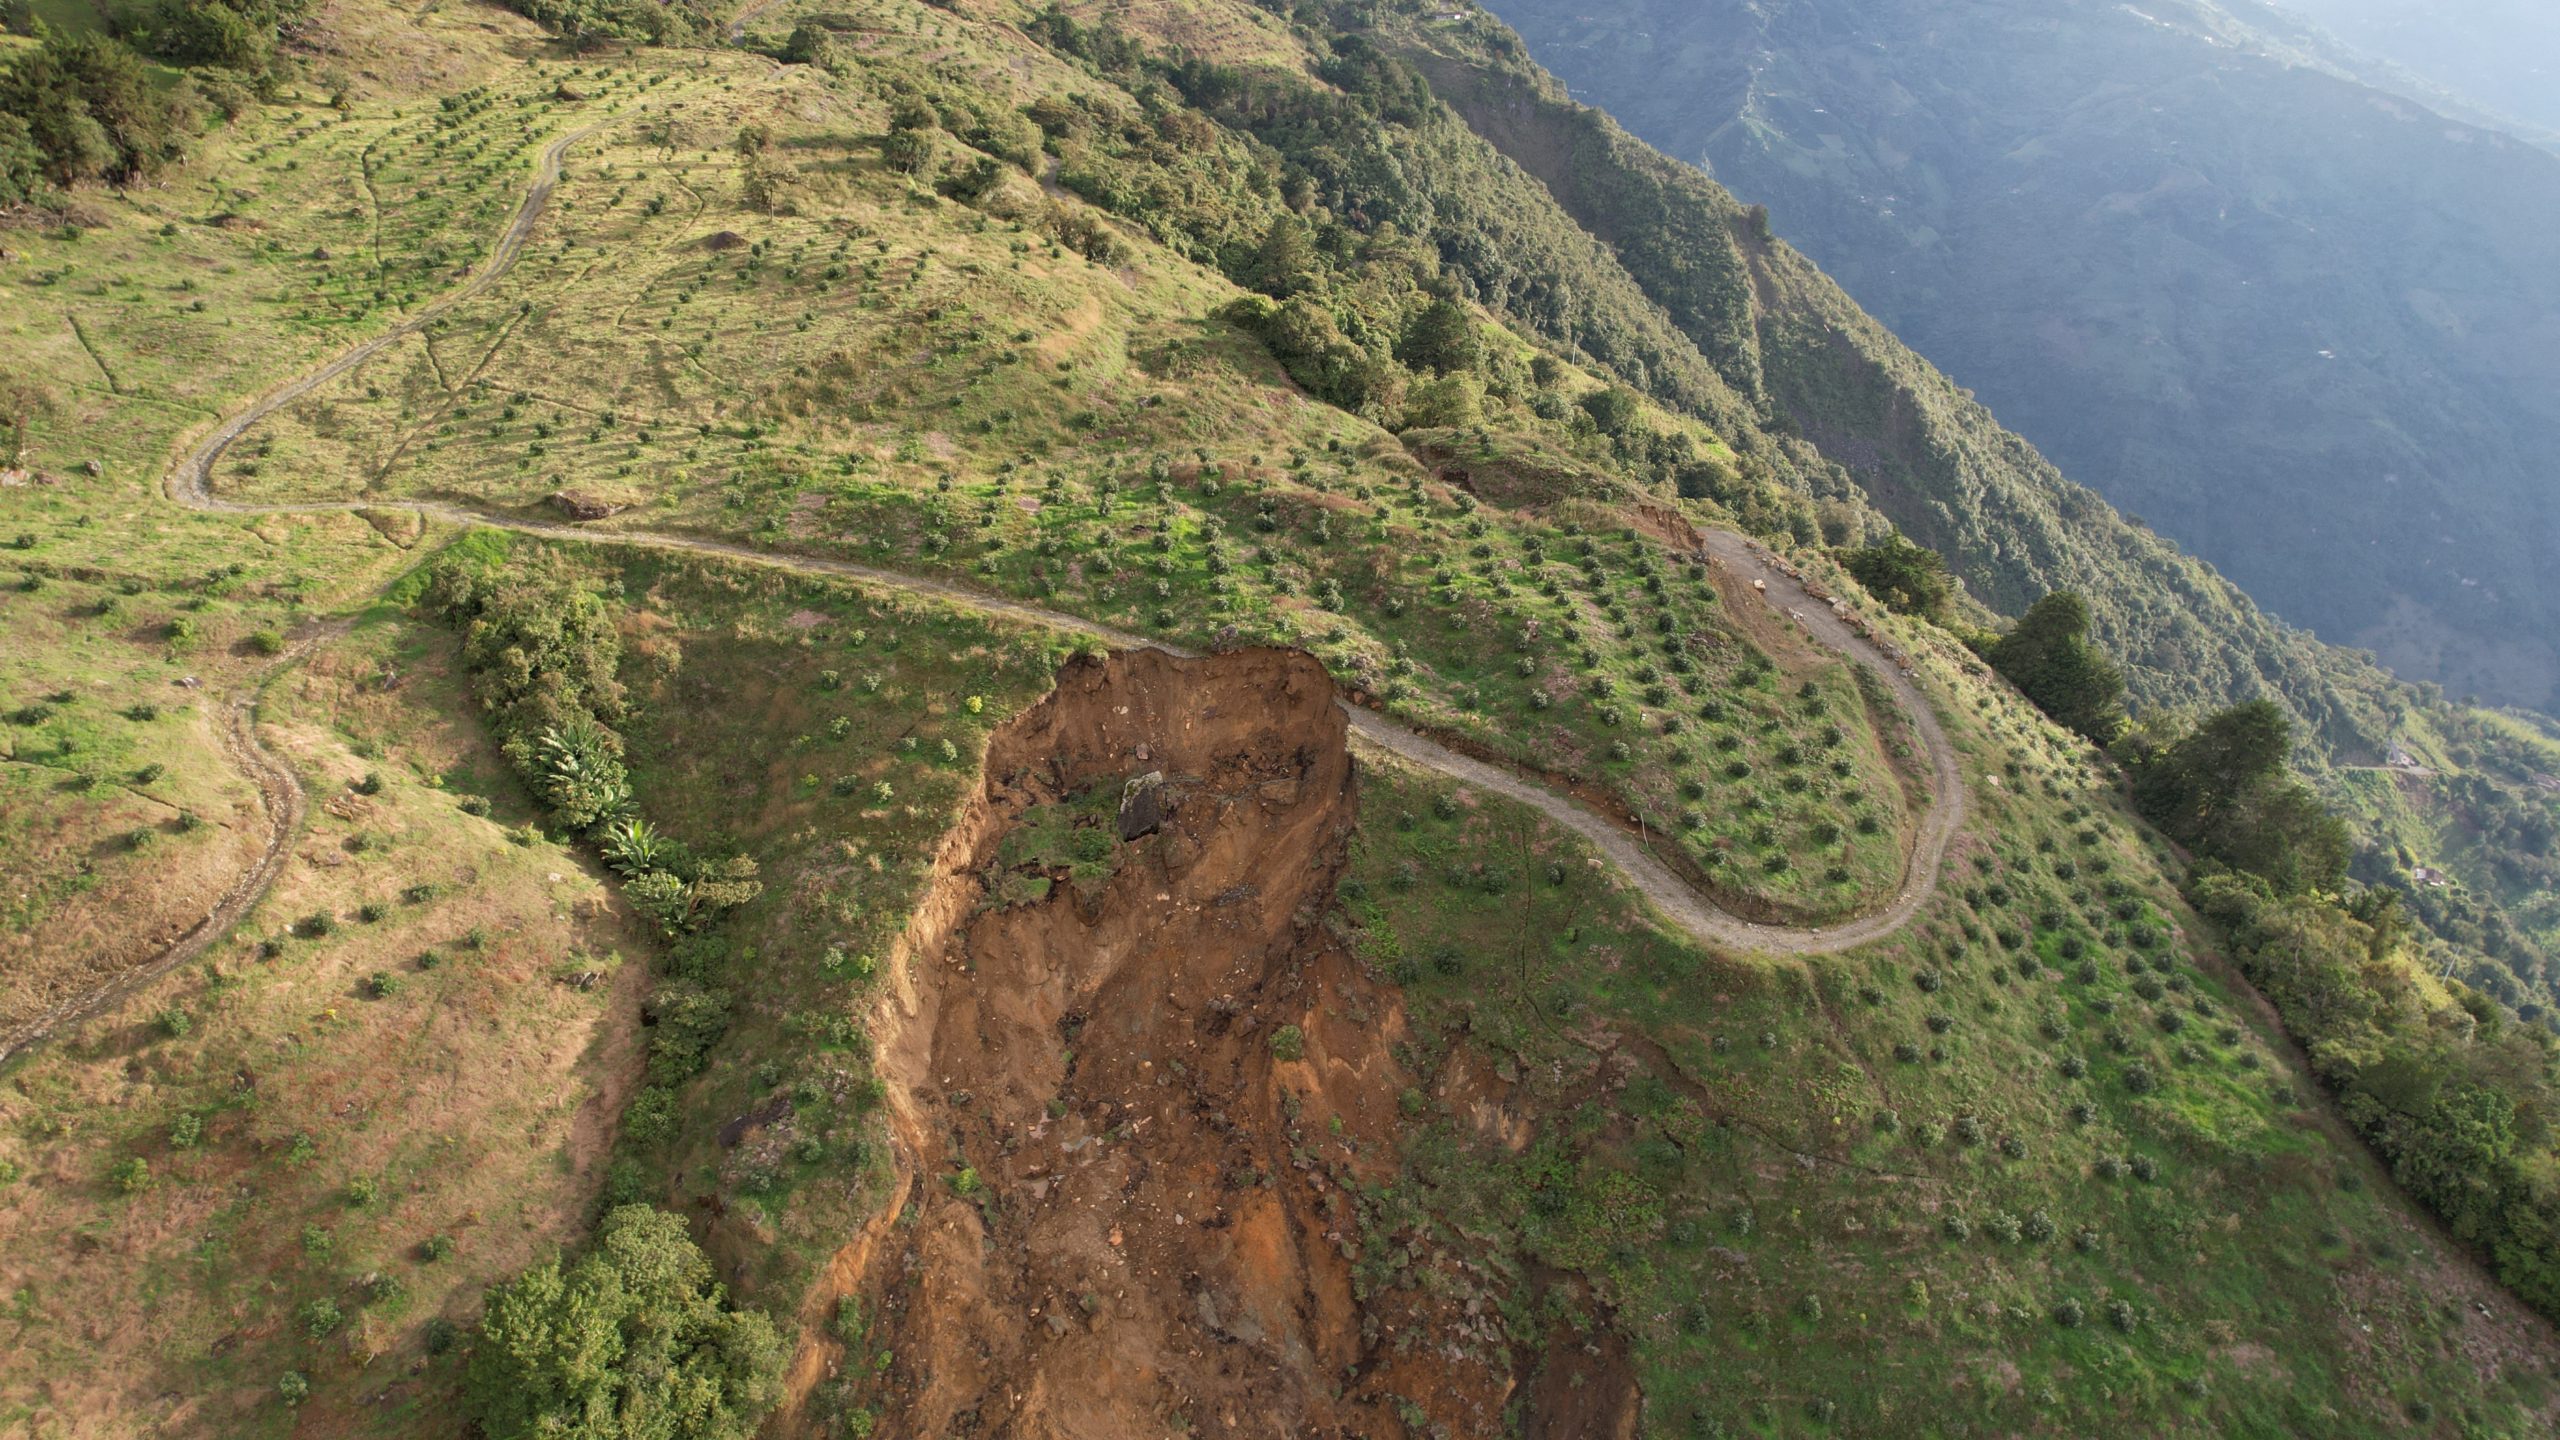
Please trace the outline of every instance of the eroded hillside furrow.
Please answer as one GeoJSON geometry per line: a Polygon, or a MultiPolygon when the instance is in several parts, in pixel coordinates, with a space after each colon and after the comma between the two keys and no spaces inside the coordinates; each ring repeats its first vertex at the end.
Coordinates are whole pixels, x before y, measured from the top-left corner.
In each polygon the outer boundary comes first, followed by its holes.
{"type": "MultiPolygon", "coordinates": [[[[898,1357],[871,1396],[907,1435],[1118,1437],[1179,1428],[1238,1435],[1404,1435],[1418,1410],[1450,1436],[1500,1434],[1516,1383],[1499,1329],[1411,1292],[1364,1306],[1351,1281],[1361,1238],[1353,1186],[1394,1175],[1397,1096],[1412,1082],[1390,1054],[1403,1014],[1322,923],[1357,817],[1347,724],[1323,668],[1304,654],[1255,649],[1190,660],[1145,650],[1070,663],[1051,697],[997,733],[963,839],[948,849],[881,1028],[880,1062],[899,1118],[909,1211],[892,1245],[855,1241],[859,1260],[831,1272],[872,1326],[864,1344],[898,1357]],[[1079,875],[1026,862],[1017,835],[1055,835],[1064,815],[1112,844],[1079,875]],[[1397,1335],[1435,1337],[1428,1351],[1407,1351],[1397,1335]]],[[[802,1394],[834,1368],[834,1339],[813,1338],[795,1377],[802,1394]]],[[[1577,1414],[1605,1398],[1576,1392],[1577,1414]]]]}

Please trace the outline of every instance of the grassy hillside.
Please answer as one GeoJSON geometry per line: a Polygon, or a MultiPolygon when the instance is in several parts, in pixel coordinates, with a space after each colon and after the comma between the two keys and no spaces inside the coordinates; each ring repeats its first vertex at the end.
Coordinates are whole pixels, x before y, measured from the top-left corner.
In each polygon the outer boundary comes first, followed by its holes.
{"type": "MultiPolygon", "coordinates": [[[[2552,1424],[2549,1327],[2488,1281],[2375,1164],[2174,883],[2177,857],[2123,807],[2112,767],[2003,689],[1953,632],[1873,604],[1824,549],[1886,525],[1808,427],[1762,419],[1785,350],[1721,288],[1802,264],[1742,234],[1673,301],[1387,52],[1247,6],[1139,7],[1105,28],[1048,11],[876,1],[821,15],[758,13],[740,49],[559,45],[504,11],[331,8],[297,43],[364,76],[340,111],[289,94],[206,136],[158,188],[77,191],[84,223],[11,231],[0,322],[35,364],[8,647],[7,893],[25,897],[0,976],[13,1007],[117,973],[133,987],[0,1065],[0,1417],[32,1434],[435,1434],[696,1386],[678,1435],[891,1434],[1046,1414],[1255,1435],[1318,1410],[1374,1434],[2540,1433],[2552,1424]],[[1767,948],[1705,946],[1553,816],[1346,738],[1334,685],[1409,734],[1498,762],[1769,936],[1767,948]],[[308,801],[275,888],[197,961],[133,973],[264,830],[218,718],[239,705],[308,801]],[[1934,727],[1701,536],[1751,528],[1904,668],[1951,739],[1966,817],[1945,865],[1924,867],[1934,727]],[[182,509],[158,487],[181,438],[346,346],[424,322],[248,429],[211,470],[213,497],[271,513],[182,509]],[[569,138],[562,177],[512,266],[440,309],[491,257],[547,146],[569,138]],[[1918,917],[1874,943],[1784,958],[1798,928],[1876,912],[1903,894],[1918,917]]],[[[2374,962],[2433,1014],[2464,999],[2388,948],[2374,962]]],[[[2494,1053],[2549,1068],[2543,1029],[2514,1026],[2494,1053]]]]}
{"type": "MultiPolygon", "coordinates": [[[[1431,19],[1407,13],[1378,20],[1378,32],[1420,63],[1442,95],[1511,160],[1542,179],[1576,220],[1614,241],[1631,277],[1705,347],[1731,346],[1730,309],[1748,303],[1764,405],[1790,454],[1804,440],[1819,448],[1795,468],[1812,495],[1842,483],[1912,538],[1943,553],[1977,599],[2010,614],[2055,589],[2087,598],[2100,642],[2123,661],[2136,708],[2156,713],[2270,695],[2285,703],[2308,733],[2303,762],[2329,793],[2363,820],[2358,878],[2435,901],[2418,868],[2453,871],[2468,887],[2460,903],[2419,906],[2472,980],[2528,1003],[2545,1004],[2554,977],[2535,898],[2560,806],[2539,777],[2553,770],[2494,713],[2447,703],[2434,687],[2398,683],[2362,653],[2325,645],[2269,615],[2214,570],[2068,480],[1964,391],[1905,347],[1749,210],[1704,176],[1641,145],[1606,116],[1578,105],[1529,60],[1518,39],[1487,16],[1431,19]],[[2360,776],[2411,746],[2430,750],[2437,779],[2411,788],[2404,807],[2377,810],[2353,798],[2360,776]],[[2492,848],[2439,845],[2436,836],[2479,830],[2507,837],[2492,848]],[[2470,736],[2458,759],[2429,740],[2443,731],[2470,736]],[[1736,296],[1733,255],[1748,269],[1747,301],[1736,296]]],[[[1826,517],[1826,539],[1854,538],[1850,523],[1826,517]]]]}

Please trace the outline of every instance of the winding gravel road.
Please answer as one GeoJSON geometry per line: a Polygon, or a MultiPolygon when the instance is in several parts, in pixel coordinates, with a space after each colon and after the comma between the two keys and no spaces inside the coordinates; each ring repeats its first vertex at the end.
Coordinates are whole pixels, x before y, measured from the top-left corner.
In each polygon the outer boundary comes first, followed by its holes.
{"type": "MultiPolygon", "coordinates": [[[[1364,707],[1343,703],[1360,746],[1522,803],[1591,842],[1676,926],[1705,943],[1731,949],[1803,955],[1837,952],[1892,934],[1933,895],[1947,849],[1964,819],[1964,789],[1952,746],[1919,688],[1878,646],[1841,620],[1742,536],[1708,530],[1700,538],[1717,562],[1746,581],[1759,581],[1770,604],[1821,644],[1868,668],[1898,700],[1928,761],[1931,798],[1894,899],[1867,914],[1836,925],[1804,928],[1755,924],[1716,907],[1651,852],[1631,828],[1525,774],[1464,755],[1364,707]]],[[[1074,616],[945,581],[836,560],[779,555],[728,541],[634,530],[606,531],[471,510],[432,501],[247,505],[218,497],[210,488],[211,468],[239,437],[269,414],[347,373],[498,283],[519,258],[558,184],[564,155],[609,121],[560,136],[541,152],[530,188],[490,256],[468,281],[394,327],[267,391],[204,434],[179,458],[165,480],[169,497],[198,511],[243,515],[401,509],[431,520],[498,528],[552,540],[677,551],[844,579],[1086,636],[1118,648],[1148,647],[1183,656],[1194,652],[1074,616]]],[[[298,787],[274,784],[285,767],[262,747],[243,697],[233,697],[232,758],[260,791],[270,835],[259,862],[187,938],[79,1009],[83,1014],[184,962],[255,905],[277,874],[302,814],[298,787]]]]}

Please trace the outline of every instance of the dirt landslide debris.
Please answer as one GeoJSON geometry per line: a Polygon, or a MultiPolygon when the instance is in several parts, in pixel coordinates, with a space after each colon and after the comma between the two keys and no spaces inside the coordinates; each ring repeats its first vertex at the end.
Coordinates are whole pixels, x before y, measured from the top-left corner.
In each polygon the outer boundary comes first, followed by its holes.
{"type": "MultiPolygon", "coordinates": [[[[1412,1082],[1389,1053],[1405,1026],[1394,991],[1371,982],[1323,922],[1355,820],[1355,782],[1343,716],[1322,666],[1305,654],[1255,649],[1190,660],[1144,650],[1070,663],[1052,695],[996,735],[981,794],[946,844],[935,888],[914,925],[881,1043],[905,1170],[902,1223],[876,1223],[841,1252],[814,1306],[850,1297],[870,1319],[865,1351],[895,1356],[876,1403],[893,1435],[1101,1439],[1164,1433],[1298,1437],[1501,1434],[1525,1362],[1500,1343],[1462,1344],[1482,1323],[1413,1290],[1355,1299],[1352,1264],[1363,1242],[1351,1185],[1392,1179],[1398,1094],[1412,1082]],[[1106,877],[998,904],[1005,841],[1036,808],[1080,804],[1114,840],[1106,877]]],[[[1525,1399],[1537,1432],[1582,1435],[1632,1434],[1634,1385],[1621,1367],[1598,1366],[1562,1405],[1539,1385],[1525,1399]]],[[[812,1427],[811,1391],[845,1368],[842,1345],[821,1325],[795,1364],[783,1431],[812,1427]]]]}

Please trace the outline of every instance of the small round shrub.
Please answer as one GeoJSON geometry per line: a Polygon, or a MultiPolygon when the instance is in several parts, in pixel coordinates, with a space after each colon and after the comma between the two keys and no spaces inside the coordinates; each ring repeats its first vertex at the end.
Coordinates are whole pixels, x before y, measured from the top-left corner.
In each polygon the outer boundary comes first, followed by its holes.
{"type": "Polygon", "coordinates": [[[300,1312],[306,1334],[315,1341],[325,1339],[344,1324],[344,1316],[339,1306],[331,1298],[321,1297],[306,1303],[300,1312]]]}

